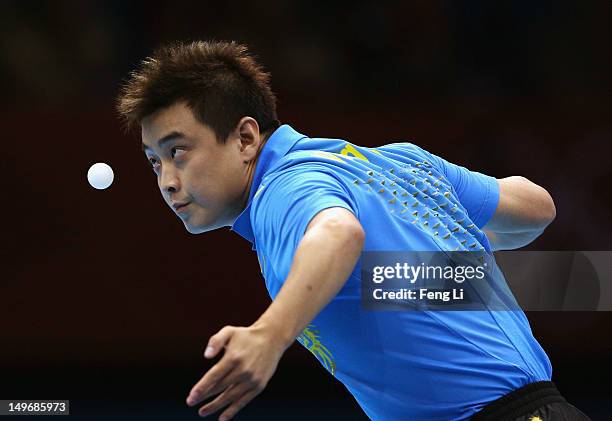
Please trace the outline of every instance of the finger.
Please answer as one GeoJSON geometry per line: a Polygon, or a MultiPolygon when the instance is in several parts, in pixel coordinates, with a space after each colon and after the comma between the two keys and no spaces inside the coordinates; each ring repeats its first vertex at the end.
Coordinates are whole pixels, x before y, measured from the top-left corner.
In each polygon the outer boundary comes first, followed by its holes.
{"type": "Polygon", "coordinates": [[[218,396],[212,401],[201,407],[199,411],[198,410],[200,416],[206,416],[213,413],[235,401],[236,401],[242,396],[252,387],[245,383],[235,383],[226,389],[223,393],[218,396]]]}
{"type": "Polygon", "coordinates": [[[223,412],[219,418],[219,421],[227,421],[234,417],[235,415],[255,397],[262,391],[257,388],[252,388],[248,390],[242,396],[237,399],[235,399],[233,404],[223,412]]]}
{"type": "Polygon", "coordinates": [[[236,367],[227,374],[227,375],[220,380],[203,393],[200,396],[200,402],[210,397],[218,394],[224,391],[229,387],[230,387],[234,384],[240,383],[248,377],[241,371],[236,367]]]}
{"type": "Polygon", "coordinates": [[[202,378],[202,379],[195,384],[189,393],[187,400],[187,405],[192,406],[202,401],[206,396],[210,395],[209,390],[214,387],[228,375],[234,367],[233,362],[226,358],[224,358],[208,371],[202,378]]]}
{"type": "Polygon", "coordinates": [[[191,406],[223,391],[232,384],[241,382],[250,378],[250,374],[240,368],[239,360],[227,353],[218,364],[210,370],[216,369],[214,373],[207,373],[202,380],[192,388],[186,403],[191,406]],[[217,365],[222,365],[229,369],[222,371],[216,371],[217,365]],[[212,377],[206,378],[210,375],[212,377]]]}
{"type": "Polygon", "coordinates": [[[221,349],[225,347],[231,337],[233,333],[235,328],[232,326],[226,326],[217,333],[210,338],[204,353],[204,357],[209,359],[215,357],[221,349]]]}

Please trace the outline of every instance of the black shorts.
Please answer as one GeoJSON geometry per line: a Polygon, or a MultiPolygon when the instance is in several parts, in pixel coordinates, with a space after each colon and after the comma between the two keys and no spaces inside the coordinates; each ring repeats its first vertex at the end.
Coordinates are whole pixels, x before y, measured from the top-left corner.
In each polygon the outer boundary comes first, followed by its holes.
{"type": "Polygon", "coordinates": [[[559,392],[552,381],[539,381],[522,387],[490,403],[472,417],[472,421],[580,421],[591,420],[588,416],[567,402],[559,392]]]}

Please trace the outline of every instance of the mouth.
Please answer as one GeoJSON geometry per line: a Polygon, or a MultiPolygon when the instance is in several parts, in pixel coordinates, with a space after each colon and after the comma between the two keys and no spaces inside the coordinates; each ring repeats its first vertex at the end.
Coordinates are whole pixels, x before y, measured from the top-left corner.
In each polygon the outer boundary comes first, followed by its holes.
{"type": "Polygon", "coordinates": [[[173,209],[174,209],[175,213],[180,214],[185,212],[189,203],[179,203],[172,205],[173,209]]]}

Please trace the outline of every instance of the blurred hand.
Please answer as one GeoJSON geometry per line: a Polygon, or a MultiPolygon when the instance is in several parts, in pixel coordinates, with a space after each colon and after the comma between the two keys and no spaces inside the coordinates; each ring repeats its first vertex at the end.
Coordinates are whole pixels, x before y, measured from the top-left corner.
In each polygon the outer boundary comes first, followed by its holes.
{"type": "Polygon", "coordinates": [[[285,344],[278,333],[269,327],[253,325],[249,327],[226,326],[210,338],[204,354],[205,358],[214,358],[223,347],[225,351],[220,361],[212,367],[190,391],[187,401],[188,406],[194,406],[211,396],[219,394],[215,399],[201,407],[198,412],[200,416],[207,416],[226,406],[230,405],[220,416],[219,421],[226,421],[230,419],[241,409],[263,390],[274,373],[281,357],[289,344],[285,344]]]}

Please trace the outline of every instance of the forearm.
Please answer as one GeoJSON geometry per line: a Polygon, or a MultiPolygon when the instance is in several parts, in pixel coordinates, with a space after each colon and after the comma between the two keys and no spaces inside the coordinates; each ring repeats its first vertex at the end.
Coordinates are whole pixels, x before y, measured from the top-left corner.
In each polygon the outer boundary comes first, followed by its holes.
{"type": "Polygon", "coordinates": [[[549,224],[555,219],[556,211],[552,197],[545,189],[520,176],[512,176],[499,180],[499,202],[495,214],[483,228],[491,246],[492,250],[507,250],[516,249],[528,245],[541,235],[549,224]]]}
{"type": "Polygon", "coordinates": [[[543,233],[545,229],[540,229],[528,231],[507,233],[500,233],[485,229],[484,230],[493,251],[504,250],[511,250],[523,247],[531,243],[543,233]]]}
{"type": "Polygon", "coordinates": [[[550,194],[542,187],[521,176],[513,176],[498,180],[500,197],[498,206],[494,215],[484,228],[489,231],[501,234],[518,233],[537,233],[536,237],[555,219],[556,213],[554,202],[550,194]]]}
{"type": "Polygon", "coordinates": [[[327,222],[315,226],[308,230],[302,239],[296,251],[290,271],[283,286],[272,303],[254,325],[273,328],[287,348],[308,324],[333,298],[340,290],[352,272],[362,250],[364,238],[363,232],[341,223],[327,222]]]}

